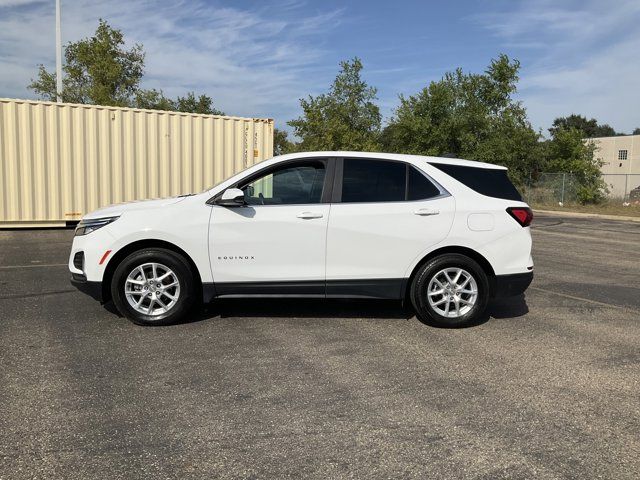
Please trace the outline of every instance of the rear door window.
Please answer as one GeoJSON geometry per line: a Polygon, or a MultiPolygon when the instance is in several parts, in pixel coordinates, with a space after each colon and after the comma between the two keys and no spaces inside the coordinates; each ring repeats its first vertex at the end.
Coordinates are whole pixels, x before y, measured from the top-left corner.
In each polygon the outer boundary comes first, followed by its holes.
{"type": "Polygon", "coordinates": [[[506,170],[482,168],[448,164],[434,163],[429,163],[434,167],[444,172],[478,193],[491,197],[509,200],[522,201],[522,197],[516,188],[509,179],[506,170]]]}
{"type": "Polygon", "coordinates": [[[343,168],[342,203],[361,202],[392,202],[405,200],[406,180],[406,164],[398,162],[363,159],[345,159],[343,168]]]}
{"type": "Polygon", "coordinates": [[[369,159],[345,159],[343,166],[342,191],[341,202],[346,203],[364,202],[368,203],[422,200],[438,196],[441,192],[426,175],[413,166],[404,162],[369,159]]]}

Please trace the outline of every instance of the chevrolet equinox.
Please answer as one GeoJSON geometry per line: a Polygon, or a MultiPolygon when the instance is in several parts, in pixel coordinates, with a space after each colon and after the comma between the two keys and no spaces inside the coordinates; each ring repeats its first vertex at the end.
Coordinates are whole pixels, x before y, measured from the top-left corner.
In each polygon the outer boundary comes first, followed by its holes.
{"type": "Polygon", "coordinates": [[[76,228],[69,264],[73,285],[101,302],[113,301],[118,311],[135,323],[147,325],[168,324],[182,319],[196,303],[207,302],[219,297],[292,297],[408,299],[421,320],[441,326],[461,326],[478,320],[491,297],[519,295],[531,284],[533,273],[530,227],[532,212],[508,178],[505,167],[460,159],[359,152],[315,152],[283,155],[255,165],[208,190],[198,194],[112,205],[84,216],[76,228]]]}

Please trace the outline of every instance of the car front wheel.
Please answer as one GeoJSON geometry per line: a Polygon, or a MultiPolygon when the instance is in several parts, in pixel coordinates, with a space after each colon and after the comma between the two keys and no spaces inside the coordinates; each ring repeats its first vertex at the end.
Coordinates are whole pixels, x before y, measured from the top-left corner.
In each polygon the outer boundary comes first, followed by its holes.
{"type": "Polygon", "coordinates": [[[478,321],[485,312],[489,297],[489,284],[487,276],[483,269],[472,258],[459,254],[444,254],[425,263],[416,274],[411,287],[411,300],[418,317],[422,321],[440,326],[456,327],[468,325],[478,321]]]}
{"type": "Polygon", "coordinates": [[[114,273],[111,286],[112,298],[119,312],[138,325],[165,325],[175,323],[183,319],[194,303],[195,295],[193,275],[187,262],[181,255],[169,250],[157,248],[137,251],[129,255],[119,264],[114,273]]]}

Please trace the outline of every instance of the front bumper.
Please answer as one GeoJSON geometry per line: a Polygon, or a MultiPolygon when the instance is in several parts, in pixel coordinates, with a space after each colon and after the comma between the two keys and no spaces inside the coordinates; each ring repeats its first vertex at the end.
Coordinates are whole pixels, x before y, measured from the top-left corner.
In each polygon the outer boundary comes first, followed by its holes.
{"type": "Polygon", "coordinates": [[[493,290],[493,297],[506,297],[520,295],[529,287],[533,279],[533,271],[507,275],[497,275],[495,278],[495,282],[493,290]]]}
{"type": "Polygon", "coordinates": [[[72,273],[71,280],[71,284],[75,287],[80,291],[88,295],[102,303],[103,302],[102,283],[103,282],[87,281],[85,276],[81,274],[72,273]]]}

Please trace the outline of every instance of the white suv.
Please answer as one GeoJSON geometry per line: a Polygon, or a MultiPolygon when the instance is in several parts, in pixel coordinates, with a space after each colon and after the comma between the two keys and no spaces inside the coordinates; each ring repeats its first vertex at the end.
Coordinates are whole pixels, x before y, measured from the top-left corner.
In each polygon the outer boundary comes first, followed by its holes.
{"type": "Polygon", "coordinates": [[[193,305],[220,297],[292,297],[410,299],[421,321],[453,327],[478,321],[491,297],[522,294],[533,279],[530,228],[532,213],[508,178],[505,167],[458,159],[361,152],[316,152],[285,155],[264,161],[201,193],[166,199],[127,203],[106,207],[85,216],[77,227],[69,262],[73,285],[104,303],[112,299],[119,311],[137,324],[167,324],[181,320],[193,305]]]}

